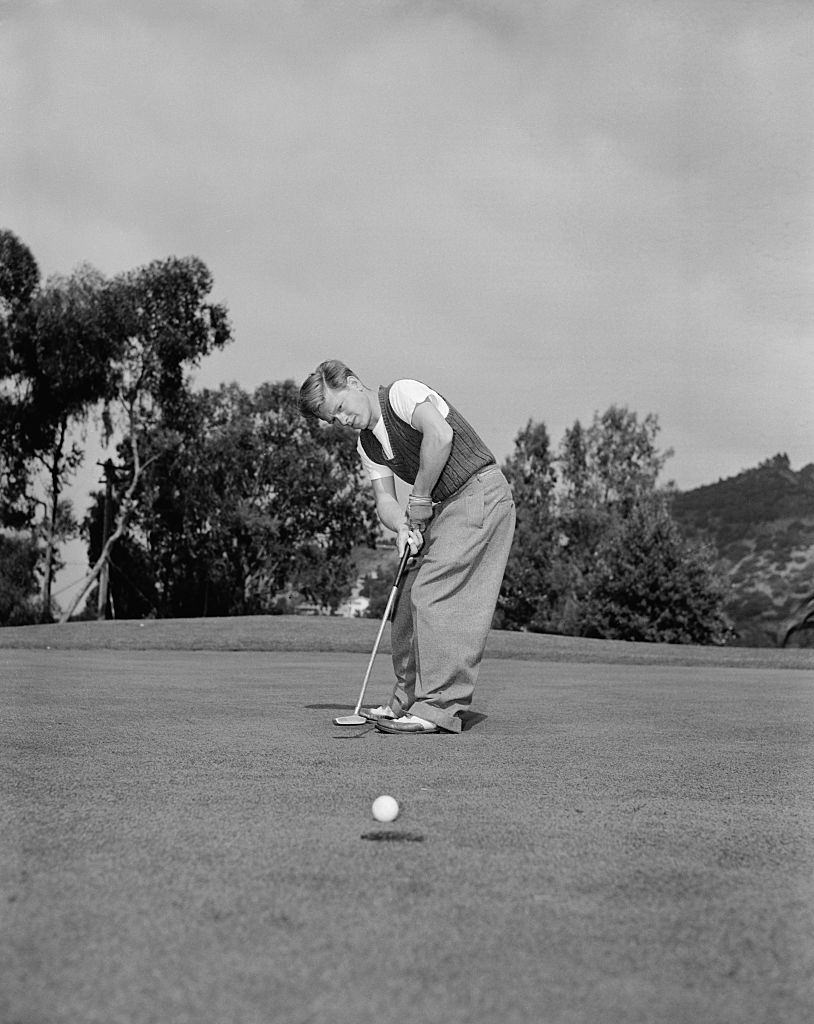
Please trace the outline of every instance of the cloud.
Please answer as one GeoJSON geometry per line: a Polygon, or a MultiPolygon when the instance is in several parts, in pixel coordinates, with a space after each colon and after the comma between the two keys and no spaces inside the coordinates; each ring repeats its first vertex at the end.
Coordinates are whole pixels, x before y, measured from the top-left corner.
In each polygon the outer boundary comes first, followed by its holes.
{"type": "Polygon", "coordinates": [[[13,100],[0,116],[8,144],[0,157],[11,224],[48,270],[65,270],[86,259],[112,274],[160,256],[193,252],[207,261],[235,322],[237,342],[200,375],[208,383],[236,375],[244,384],[305,374],[322,357],[335,354],[382,380],[407,373],[426,376],[476,413],[501,456],[526,418],[544,419],[557,439],[565,425],[615,401],[659,414],[683,483],[699,483],[728,466],[733,472],[783,448],[810,452],[814,433],[800,382],[812,379],[809,299],[811,72],[801,41],[812,24],[809,4],[679,3],[506,2],[52,4],[9,7],[0,44],[0,84],[13,100]]]}

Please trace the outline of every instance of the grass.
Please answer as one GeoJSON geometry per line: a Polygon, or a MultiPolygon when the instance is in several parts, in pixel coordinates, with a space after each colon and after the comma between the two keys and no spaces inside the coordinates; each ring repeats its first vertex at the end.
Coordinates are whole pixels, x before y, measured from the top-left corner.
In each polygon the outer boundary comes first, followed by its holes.
{"type": "MultiPolygon", "coordinates": [[[[378,620],[299,616],[258,616],[231,618],[121,620],[108,622],[92,621],[5,628],[0,630],[0,649],[121,650],[299,651],[370,653],[380,624],[378,620]]],[[[745,667],[814,668],[814,649],[743,648],[653,644],[589,639],[492,630],[487,649],[487,658],[611,664],[656,664],[745,667]]],[[[381,648],[382,653],[390,652],[386,629],[381,648]]]]}
{"type": "MultiPolygon", "coordinates": [[[[810,652],[689,649],[493,634],[477,693],[481,722],[459,736],[391,737],[367,728],[339,729],[330,719],[354,704],[376,622],[276,619],[171,623],[91,623],[1,631],[0,668],[4,713],[0,727],[0,896],[1,1018],[5,1024],[187,1024],[494,1024],[633,1024],[638,1023],[805,1024],[814,1017],[814,672],[810,652]],[[403,812],[391,826],[374,823],[369,804],[383,791],[398,797],[403,812]],[[368,842],[361,837],[377,829],[421,836],[421,842],[368,842]]],[[[376,662],[370,692],[377,701],[390,689],[388,658],[376,662]]]]}

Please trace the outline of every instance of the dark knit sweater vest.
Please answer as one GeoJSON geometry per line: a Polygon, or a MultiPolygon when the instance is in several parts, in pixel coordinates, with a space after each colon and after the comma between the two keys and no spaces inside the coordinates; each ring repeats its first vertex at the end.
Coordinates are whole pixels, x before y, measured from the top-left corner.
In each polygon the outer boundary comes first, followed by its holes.
{"type": "MultiPolygon", "coordinates": [[[[390,387],[379,387],[379,397],[382,416],[394,455],[394,459],[388,459],[381,444],[370,429],[361,430],[360,439],[364,452],[375,463],[388,466],[398,477],[407,483],[413,484],[419,469],[422,433],[403,421],[394,411],[389,400],[390,387]]],[[[487,466],[495,463],[495,458],[469,423],[448,401],[449,411],[447,421],[454,433],[451,452],[431,495],[434,501],[442,501],[456,493],[475,473],[487,466]]]]}

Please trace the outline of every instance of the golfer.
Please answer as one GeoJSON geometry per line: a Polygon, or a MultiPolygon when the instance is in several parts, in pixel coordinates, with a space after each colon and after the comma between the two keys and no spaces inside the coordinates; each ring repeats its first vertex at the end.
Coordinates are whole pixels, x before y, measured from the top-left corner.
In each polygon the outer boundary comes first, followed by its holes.
{"type": "Polygon", "coordinates": [[[358,451],[373,488],[378,516],[382,523],[397,534],[399,556],[407,544],[417,556],[414,567],[406,572],[393,615],[391,644],[396,683],[392,705],[362,712],[384,733],[457,733],[471,702],[514,533],[515,511],[511,490],[488,448],[465,418],[437,392],[415,379],[401,379],[375,390],[368,387],[342,361],[330,360],[321,363],[300,388],[300,408],[306,414],[359,431],[358,451]],[[395,476],[412,487],[405,513],[397,498],[395,476]]]}

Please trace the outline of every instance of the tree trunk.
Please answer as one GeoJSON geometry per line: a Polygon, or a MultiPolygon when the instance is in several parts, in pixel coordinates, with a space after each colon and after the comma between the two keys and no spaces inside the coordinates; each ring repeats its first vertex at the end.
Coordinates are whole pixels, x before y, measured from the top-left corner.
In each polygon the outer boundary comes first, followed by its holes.
{"type": "MultiPolygon", "coordinates": [[[[129,495],[122,503],[116,518],[116,527],[105,543],[99,558],[83,581],[80,591],[60,618],[60,624],[68,621],[100,575],[115,541],[124,533],[130,513],[132,503],[129,495]]],[[[137,478],[133,478],[135,483],[137,478]]]]}
{"type": "Polygon", "coordinates": [[[148,460],[142,465],[139,458],[137,441],[133,435],[133,418],[131,414],[130,442],[133,459],[133,474],[116,516],[115,528],[103,545],[101,555],[84,580],[80,591],[60,618],[60,624],[68,621],[98,578],[114,544],[124,534],[134,502],[134,497],[142,472],[156,456],[148,460]]]}
{"type": "Polygon", "coordinates": [[[55,535],[60,493],[60,458],[65,435],[65,424],[63,424],[59,445],[54,451],[53,458],[50,468],[51,490],[50,514],[47,529],[47,537],[41,611],[40,617],[42,622],[51,622],[51,606],[54,569],[55,535]]]}
{"type": "MultiPolygon", "coordinates": [[[[104,464],[106,485],[105,490],[105,499],[103,513],[103,522],[102,543],[104,548],[111,531],[112,491],[113,467],[112,461],[108,459],[104,464]]],[[[110,550],[108,548],[108,556],[105,560],[100,572],[97,606],[97,620],[103,620],[107,617],[108,597],[109,592],[110,550]]]]}
{"type": "Polygon", "coordinates": [[[51,529],[48,535],[46,547],[43,585],[41,598],[40,621],[44,623],[51,620],[52,581],[53,573],[53,530],[51,529]]]}

